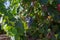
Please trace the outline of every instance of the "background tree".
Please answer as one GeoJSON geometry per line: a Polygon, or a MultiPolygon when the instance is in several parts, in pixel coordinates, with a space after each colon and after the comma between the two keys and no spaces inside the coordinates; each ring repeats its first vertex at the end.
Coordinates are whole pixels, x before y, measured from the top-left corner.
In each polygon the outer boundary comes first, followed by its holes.
{"type": "Polygon", "coordinates": [[[60,38],[59,34],[60,36],[60,26],[59,28],[60,24],[60,0],[1,0],[0,3],[0,13],[1,15],[4,14],[3,19],[2,25],[2,29],[9,35],[7,36],[14,36],[15,38],[15,40],[39,40],[37,39],[41,40],[39,39],[44,40],[60,40],[59,36],[60,38]]]}

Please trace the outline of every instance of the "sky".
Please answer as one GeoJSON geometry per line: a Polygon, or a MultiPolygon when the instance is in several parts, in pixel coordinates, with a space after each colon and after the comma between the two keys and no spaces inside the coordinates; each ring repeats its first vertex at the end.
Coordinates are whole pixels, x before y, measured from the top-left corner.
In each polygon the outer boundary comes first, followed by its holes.
{"type": "Polygon", "coordinates": [[[4,4],[6,9],[8,9],[9,5],[10,7],[10,2],[8,1],[7,0],[4,4]]]}

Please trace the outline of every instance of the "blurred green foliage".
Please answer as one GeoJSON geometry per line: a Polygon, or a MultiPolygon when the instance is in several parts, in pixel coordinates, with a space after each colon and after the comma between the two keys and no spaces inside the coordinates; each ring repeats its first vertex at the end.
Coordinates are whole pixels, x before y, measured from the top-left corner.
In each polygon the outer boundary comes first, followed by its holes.
{"type": "Polygon", "coordinates": [[[39,40],[37,39],[42,40],[60,40],[60,35],[59,37],[60,33],[60,6],[57,6],[59,4],[60,5],[59,2],[60,4],[60,0],[0,0],[0,12],[1,16],[3,14],[5,15],[0,17],[4,17],[3,18],[1,25],[2,23],[2,29],[10,36],[15,36],[16,40],[39,40]],[[3,4],[6,2],[9,1],[9,2],[5,5],[3,4]],[[8,5],[10,6],[7,8],[4,6],[8,5]],[[7,4],[9,3],[10,1],[10,4],[7,4]]]}

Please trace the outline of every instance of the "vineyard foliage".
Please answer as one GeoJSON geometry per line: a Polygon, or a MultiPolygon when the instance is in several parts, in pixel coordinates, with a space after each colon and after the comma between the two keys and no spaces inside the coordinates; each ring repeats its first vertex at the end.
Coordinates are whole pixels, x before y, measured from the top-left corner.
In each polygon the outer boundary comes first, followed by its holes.
{"type": "Polygon", "coordinates": [[[37,39],[42,40],[60,40],[60,0],[0,0],[0,21],[1,29],[5,31],[8,36],[15,36],[15,39],[18,40],[39,40],[37,39]]]}

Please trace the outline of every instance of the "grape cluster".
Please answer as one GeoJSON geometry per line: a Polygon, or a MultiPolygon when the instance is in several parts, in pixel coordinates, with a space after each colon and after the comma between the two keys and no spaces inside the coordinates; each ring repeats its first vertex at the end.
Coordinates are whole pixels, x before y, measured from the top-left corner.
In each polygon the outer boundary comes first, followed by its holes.
{"type": "Polygon", "coordinates": [[[29,28],[30,27],[33,21],[32,17],[26,17],[26,21],[29,28]]]}
{"type": "Polygon", "coordinates": [[[57,4],[57,10],[60,11],[60,4],[57,4]]]}

